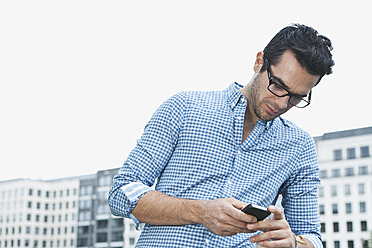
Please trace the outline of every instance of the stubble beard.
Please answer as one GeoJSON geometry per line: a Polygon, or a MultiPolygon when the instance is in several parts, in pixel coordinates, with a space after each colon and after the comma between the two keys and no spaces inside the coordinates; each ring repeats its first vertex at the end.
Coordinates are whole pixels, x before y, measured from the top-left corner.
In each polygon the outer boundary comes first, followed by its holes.
{"type": "Polygon", "coordinates": [[[253,111],[256,116],[264,121],[270,121],[277,117],[267,117],[263,116],[262,112],[262,108],[260,106],[260,101],[259,96],[260,98],[260,92],[262,92],[262,90],[260,86],[260,83],[257,76],[253,79],[253,81],[249,91],[250,99],[250,103],[252,106],[253,111]]]}

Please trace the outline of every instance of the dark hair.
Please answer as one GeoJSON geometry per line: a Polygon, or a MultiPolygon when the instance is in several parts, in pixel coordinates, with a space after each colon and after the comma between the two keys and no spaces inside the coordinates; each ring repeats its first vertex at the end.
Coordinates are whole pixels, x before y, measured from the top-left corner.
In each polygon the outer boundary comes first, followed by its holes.
{"type": "MultiPolygon", "coordinates": [[[[333,49],[330,39],[324,36],[318,34],[316,30],[308,26],[297,24],[291,24],[280,31],[276,34],[264,49],[264,60],[268,59],[271,65],[277,64],[284,52],[288,50],[292,52],[301,66],[309,73],[313,75],[319,75],[320,77],[318,83],[323,76],[331,74],[334,63],[331,52],[333,49]]],[[[260,70],[262,72],[266,69],[265,62],[260,70]]]]}

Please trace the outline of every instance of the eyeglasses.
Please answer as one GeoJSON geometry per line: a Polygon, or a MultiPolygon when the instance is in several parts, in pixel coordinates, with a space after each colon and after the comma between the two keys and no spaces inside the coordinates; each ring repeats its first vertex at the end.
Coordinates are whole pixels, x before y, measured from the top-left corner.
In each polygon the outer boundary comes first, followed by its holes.
{"type": "Polygon", "coordinates": [[[266,58],[266,66],[269,82],[269,84],[267,88],[271,93],[278,97],[282,97],[289,96],[289,98],[288,102],[292,105],[299,108],[304,108],[308,106],[310,104],[311,100],[311,95],[312,91],[310,91],[308,95],[301,95],[293,93],[292,93],[287,90],[280,84],[275,82],[272,77],[272,73],[271,73],[269,61],[266,58]]]}

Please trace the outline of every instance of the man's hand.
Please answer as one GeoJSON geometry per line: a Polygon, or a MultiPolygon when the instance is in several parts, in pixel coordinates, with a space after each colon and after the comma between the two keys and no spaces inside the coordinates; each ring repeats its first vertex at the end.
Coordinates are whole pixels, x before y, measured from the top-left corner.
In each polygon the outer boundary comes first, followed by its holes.
{"type": "Polygon", "coordinates": [[[291,248],[295,247],[295,241],[292,232],[288,223],[285,219],[284,214],[282,209],[274,206],[270,206],[269,211],[273,214],[273,218],[265,220],[252,224],[248,224],[248,229],[252,231],[256,231],[260,230],[264,233],[251,237],[250,240],[253,243],[259,242],[260,245],[264,247],[276,247],[291,248]]]}
{"type": "Polygon", "coordinates": [[[223,236],[230,236],[235,235],[238,233],[251,233],[256,231],[246,229],[248,224],[257,222],[256,217],[247,214],[241,211],[247,204],[236,199],[232,198],[226,199],[218,199],[205,202],[202,214],[200,216],[200,220],[201,224],[205,226],[208,230],[218,235],[223,236]]]}

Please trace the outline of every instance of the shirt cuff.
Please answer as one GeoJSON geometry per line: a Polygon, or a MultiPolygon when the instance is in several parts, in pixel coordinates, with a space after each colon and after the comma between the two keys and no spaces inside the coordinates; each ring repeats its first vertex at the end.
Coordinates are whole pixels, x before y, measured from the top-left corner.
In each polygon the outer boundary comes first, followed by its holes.
{"type": "MultiPolygon", "coordinates": [[[[139,182],[134,182],[130,183],[121,187],[122,192],[124,193],[130,202],[134,205],[136,205],[139,199],[146,193],[150,191],[153,191],[153,188],[150,187],[143,184],[139,182]]],[[[131,214],[129,214],[129,218],[134,222],[136,226],[136,230],[140,231],[139,230],[139,228],[141,223],[131,214]]]]}
{"type": "Polygon", "coordinates": [[[139,228],[141,223],[131,214],[129,214],[129,218],[135,223],[135,227],[137,231],[141,231],[140,230],[139,228]]]}
{"type": "Polygon", "coordinates": [[[152,188],[143,184],[139,182],[134,182],[130,183],[121,187],[122,192],[123,192],[131,203],[135,203],[136,204],[141,196],[146,193],[153,190],[152,188]]]}
{"type": "Polygon", "coordinates": [[[317,236],[309,234],[303,234],[305,235],[300,235],[304,238],[305,238],[311,242],[315,248],[323,248],[323,246],[320,240],[317,236]]]}

